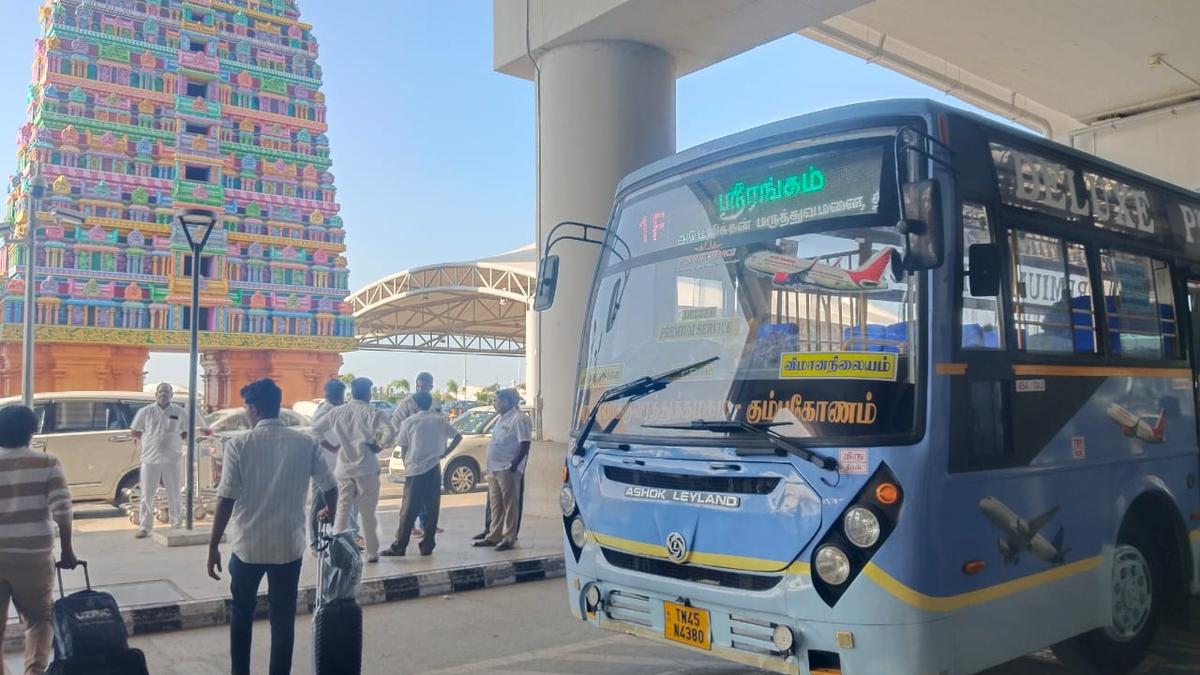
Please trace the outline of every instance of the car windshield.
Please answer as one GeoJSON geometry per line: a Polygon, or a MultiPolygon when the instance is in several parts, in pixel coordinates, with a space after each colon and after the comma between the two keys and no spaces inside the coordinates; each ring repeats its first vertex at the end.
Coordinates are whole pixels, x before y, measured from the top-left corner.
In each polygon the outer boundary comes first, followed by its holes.
{"type": "MultiPolygon", "coordinates": [[[[888,185],[890,137],[772,152],[675,178],[634,193],[619,206],[615,229],[606,246],[590,314],[578,411],[581,424],[596,397],[605,389],[633,379],[716,356],[718,360],[661,391],[632,402],[610,433],[646,437],[712,437],[702,431],[649,428],[648,424],[703,419],[782,423],[774,429],[785,436],[813,441],[903,435],[914,426],[918,279],[895,274],[903,241],[895,227],[895,185],[888,185]]],[[[598,428],[606,430],[625,402],[602,405],[598,428]]]]}
{"type": "Polygon", "coordinates": [[[486,410],[475,410],[462,414],[453,421],[452,424],[461,434],[482,434],[488,423],[494,418],[496,414],[493,410],[488,409],[486,410]]]}

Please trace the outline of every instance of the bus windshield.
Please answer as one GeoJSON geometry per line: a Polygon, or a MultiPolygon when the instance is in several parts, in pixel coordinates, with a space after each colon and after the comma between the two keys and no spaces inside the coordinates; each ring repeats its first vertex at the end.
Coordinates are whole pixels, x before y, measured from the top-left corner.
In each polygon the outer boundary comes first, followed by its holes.
{"type": "Polygon", "coordinates": [[[776,433],[815,444],[909,436],[914,431],[919,279],[896,274],[903,239],[896,230],[894,178],[888,156],[893,136],[779,151],[674,178],[635,193],[620,203],[601,265],[586,331],[578,418],[581,422],[603,390],[633,379],[716,356],[716,362],[642,399],[603,404],[595,433],[639,437],[661,444],[666,438],[711,439],[712,433],[647,426],[700,419],[774,423],[776,433]]]}

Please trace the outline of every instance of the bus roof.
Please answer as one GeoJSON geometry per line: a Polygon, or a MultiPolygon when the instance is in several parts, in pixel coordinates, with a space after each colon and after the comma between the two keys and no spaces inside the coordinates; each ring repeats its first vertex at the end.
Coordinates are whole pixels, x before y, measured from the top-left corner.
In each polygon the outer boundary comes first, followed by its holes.
{"type": "Polygon", "coordinates": [[[618,197],[631,188],[663,174],[671,173],[710,156],[733,152],[740,147],[777,137],[784,138],[805,130],[860,119],[927,116],[940,113],[969,119],[988,130],[993,130],[1008,136],[1019,136],[1028,142],[1045,148],[1056,154],[1175,193],[1182,198],[1194,200],[1200,196],[1197,192],[1168,182],[1037,135],[1021,128],[1000,123],[972,112],[927,99],[887,99],[852,104],[801,115],[733,134],[695,146],[651,163],[628,174],[617,186],[618,197]]]}

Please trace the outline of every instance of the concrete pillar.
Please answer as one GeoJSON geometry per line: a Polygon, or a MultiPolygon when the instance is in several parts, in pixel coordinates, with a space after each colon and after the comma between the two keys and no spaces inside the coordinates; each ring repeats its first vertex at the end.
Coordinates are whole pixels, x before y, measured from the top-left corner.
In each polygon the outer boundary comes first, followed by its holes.
{"type": "MultiPolygon", "coordinates": [[[[540,74],[537,94],[540,100],[538,247],[541,255],[550,229],[559,221],[570,220],[605,226],[608,219],[617,182],[631,171],[675,152],[675,77],[671,56],[657,48],[630,42],[600,41],[564,45],[543,53],[539,58],[540,74]]],[[[553,250],[560,256],[560,274],[554,307],[538,316],[534,326],[536,350],[528,351],[536,361],[534,378],[539,394],[540,440],[565,444],[570,430],[579,348],[588,294],[601,247],[566,241],[553,250]]]]}
{"type": "MultiPolygon", "coordinates": [[[[557,222],[568,220],[606,226],[617,184],[629,172],[675,152],[675,73],[671,56],[656,48],[632,42],[597,41],[560,46],[540,54],[538,86],[539,123],[538,246],[543,255],[547,236],[557,222]]],[[[577,242],[562,242],[553,251],[561,257],[555,305],[548,311],[531,315],[528,342],[530,385],[536,393],[535,441],[526,473],[526,511],[540,516],[558,513],[558,493],[567,440],[571,429],[579,351],[589,291],[601,247],[577,242]]]]}

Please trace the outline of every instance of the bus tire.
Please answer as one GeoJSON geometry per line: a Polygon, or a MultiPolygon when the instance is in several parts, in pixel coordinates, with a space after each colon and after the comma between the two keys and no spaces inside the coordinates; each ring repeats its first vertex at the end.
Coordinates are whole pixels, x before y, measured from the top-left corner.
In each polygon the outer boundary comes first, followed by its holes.
{"type": "Polygon", "coordinates": [[[1163,591],[1165,587],[1164,560],[1153,539],[1135,519],[1124,526],[1113,554],[1113,577],[1111,582],[1113,625],[1096,629],[1055,645],[1051,649],[1060,662],[1072,672],[1114,675],[1132,672],[1145,657],[1151,645],[1163,607],[1163,591]]]}

